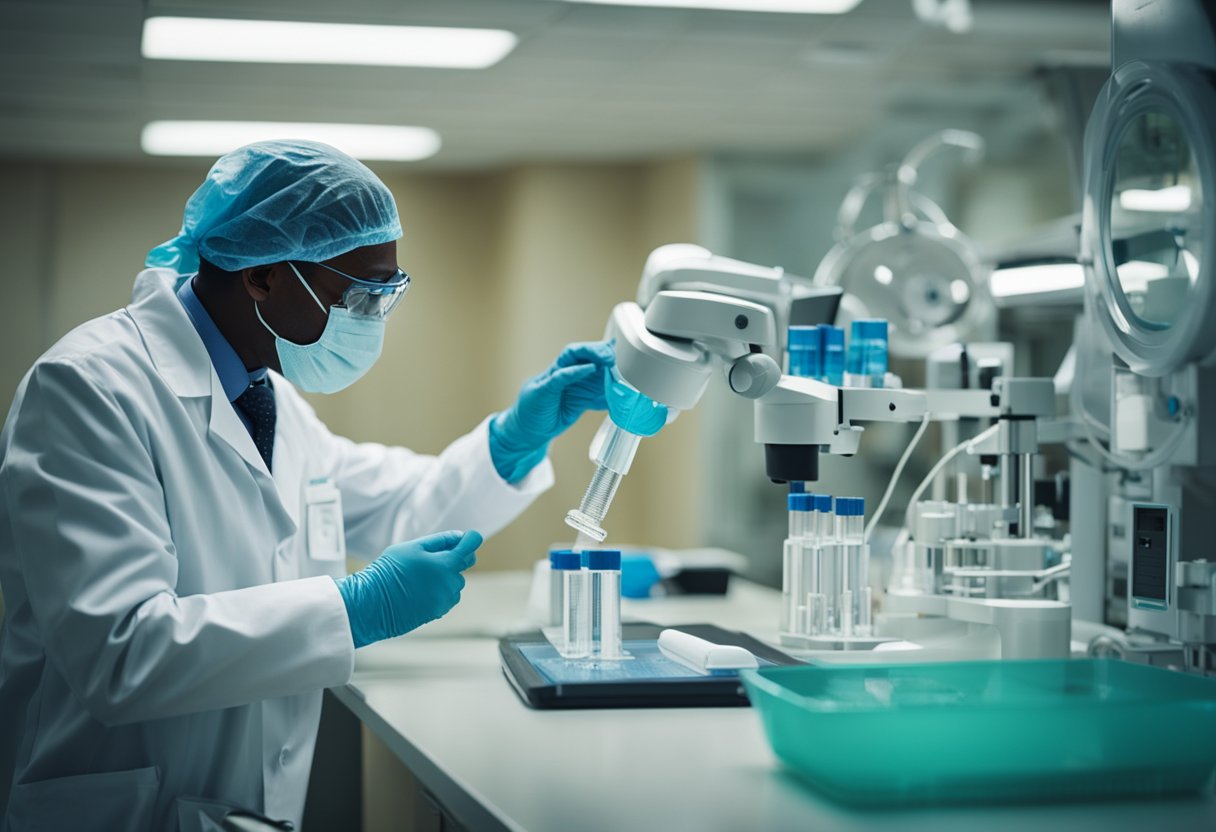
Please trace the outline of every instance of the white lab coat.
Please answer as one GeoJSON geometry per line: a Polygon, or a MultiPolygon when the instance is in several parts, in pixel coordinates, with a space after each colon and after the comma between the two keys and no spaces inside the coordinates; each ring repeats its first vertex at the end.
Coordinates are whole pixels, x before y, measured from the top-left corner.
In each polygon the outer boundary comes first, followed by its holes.
{"type": "Polygon", "coordinates": [[[131,306],[77,328],[40,359],[21,383],[0,438],[0,579],[8,611],[0,648],[0,815],[7,830],[124,830],[208,828],[199,813],[213,801],[300,823],[324,688],[348,682],[355,659],[348,619],[334,580],[344,564],[310,559],[299,531],[303,486],[312,478],[330,476],[342,492],[347,540],[351,551],[374,554],[388,544],[449,528],[474,528],[490,535],[508,523],[553,481],[547,460],[516,487],[503,482],[490,461],[485,422],[435,457],[333,436],[285,379],[273,376],[278,413],[271,477],[213,370],[207,352],[174,293],[173,273],[153,268],[138,275],[131,306]]]}

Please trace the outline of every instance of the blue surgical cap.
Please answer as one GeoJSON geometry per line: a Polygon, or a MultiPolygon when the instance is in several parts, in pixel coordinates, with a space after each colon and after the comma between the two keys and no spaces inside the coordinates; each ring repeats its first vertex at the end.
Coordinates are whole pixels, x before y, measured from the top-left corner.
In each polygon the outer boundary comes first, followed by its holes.
{"type": "Polygon", "coordinates": [[[145,265],[170,268],[182,275],[198,271],[200,256],[223,271],[232,271],[289,260],[320,262],[360,247],[390,242],[403,236],[394,199],[385,185],[365,165],[333,147],[317,142],[298,140],[275,140],[246,145],[219,158],[186,204],[182,228],[177,236],[150,250],[145,265]]]}

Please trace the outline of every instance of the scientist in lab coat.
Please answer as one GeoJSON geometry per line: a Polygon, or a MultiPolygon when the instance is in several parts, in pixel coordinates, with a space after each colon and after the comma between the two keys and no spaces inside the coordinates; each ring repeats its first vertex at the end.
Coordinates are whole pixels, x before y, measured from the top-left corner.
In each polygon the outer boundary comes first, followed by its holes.
{"type": "MultiPolygon", "coordinates": [[[[402,634],[443,615],[456,603],[481,538],[505,526],[553,481],[547,445],[588,409],[604,408],[602,377],[613,356],[606,344],[570,345],[547,372],[525,383],[518,400],[433,457],[331,434],[296,390],[335,392],[358,380],[380,354],[385,324],[410,282],[397,265],[398,214],[389,190],[357,160],[320,143],[279,141],[249,145],[220,158],[188,202],[180,235],[152,250],[127,307],[82,325],[41,356],[19,386],[0,438],[0,582],[7,602],[0,644],[0,828],[7,830],[209,830],[235,809],[300,824],[324,689],[349,681],[357,647],[402,634]],[[358,553],[384,552],[359,573],[344,575],[345,544],[358,553]]],[[[421,409],[442,392],[419,390],[412,407],[421,409]]]]}

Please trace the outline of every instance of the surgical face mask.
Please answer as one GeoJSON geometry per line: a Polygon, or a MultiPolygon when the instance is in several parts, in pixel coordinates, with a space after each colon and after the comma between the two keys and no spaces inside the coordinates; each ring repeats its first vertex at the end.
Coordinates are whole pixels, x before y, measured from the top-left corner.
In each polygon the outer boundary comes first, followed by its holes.
{"type": "Polygon", "coordinates": [[[294,265],[288,264],[313,299],[327,316],[326,327],[317,342],[302,345],[282,338],[262,318],[259,306],[255,301],[255,312],[262,325],[273,335],[283,374],[291,383],[308,392],[333,393],[350,386],[369,370],[381,354],[385,328],[385,317],[358,315],[343,306],[327,308],[319,299],[294,265]]]}

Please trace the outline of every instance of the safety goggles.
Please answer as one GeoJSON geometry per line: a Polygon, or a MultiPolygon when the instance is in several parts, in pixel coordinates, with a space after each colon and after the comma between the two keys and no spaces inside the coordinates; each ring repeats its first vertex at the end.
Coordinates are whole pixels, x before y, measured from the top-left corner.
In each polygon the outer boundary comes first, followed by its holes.
{"type": "Polygon", "coordinates": [[[394,275],[382,281],[368,280],[352,276],[323,263],[310,263],[319,266],[337,274],[351,282],[337,305],[345,307],[351,314],[372,317],[386,318],[396,307],[405,295],[411,283],[411,277],[399,267],[394,275]]]}

